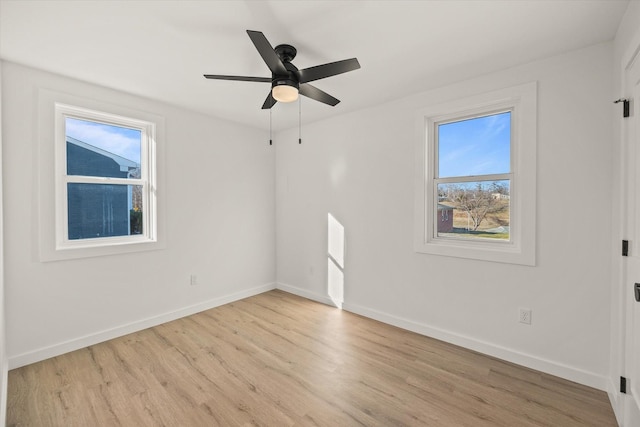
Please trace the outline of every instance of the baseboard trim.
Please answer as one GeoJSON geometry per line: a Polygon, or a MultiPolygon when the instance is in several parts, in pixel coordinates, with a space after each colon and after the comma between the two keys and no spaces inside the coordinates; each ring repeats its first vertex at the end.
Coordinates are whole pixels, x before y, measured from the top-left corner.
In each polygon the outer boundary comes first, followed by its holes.
{"type": "Polygon", "coordinates": [[[280,282],[276,282],[276,288],[278,289],[298,296],[328,305],[340,308],[328,295],[321,295],[314,292],[287,284],[280,282]]]}
{"type": "Polygon", "coordinates": [[[272,290],[276,288],[276,283],[269,283],[263,285],[215,298],[176,310],[119,326],[96,333],[77,338],[14,356],[10,356],[8,360],[9,369],[13,369],[93,345],[168,322],[200,312],[272,290]]]}
{"type": "Polygon", "coordinates": [[[342,308],[347,311],[426,336],[430,337],[510,362],[556,376],[601,390],[607,391],[609,381],[607,377],[552,361],[541,358],[456,333],[392,315],[355,304],[344,302],[342,308]]]}

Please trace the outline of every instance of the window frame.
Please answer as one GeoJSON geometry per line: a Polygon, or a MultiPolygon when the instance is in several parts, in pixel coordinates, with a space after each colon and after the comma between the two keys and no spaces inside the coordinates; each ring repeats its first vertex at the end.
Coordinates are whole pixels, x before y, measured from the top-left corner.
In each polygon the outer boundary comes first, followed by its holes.
{"type": "MultiPolygon", "coordinates": [[[[511,186],[514,181],[513,165],[514,139],[513,124],[516,113],[511,102],[507,102],[502,105],[495,105],[494,109],[489,110],[482,107],[463,116],[456,114],[448,114],[443,117],[427,118],[427,137],[432,160],[431,164],[432,176],[428,177],[431,181],[432,206],[434,218],[437,216],[438,184],[459,183],[490,182],[508,180],[511,186]],[[510,171],[505,173],[478,175],[468,175],[439,177],[439,138],[438,126],[446,124],[490,116],[506,112],[511,112],[510,141],[510,171]]],[[[462,240],[476,243],[485,241],[498,244],[508,244],[513,242],[510,232],[508,241],[500,239],[490,240],[481,238],[473,239],[466,237],[438,236],[437,222],[433,221],[427,224],[428,240],[448,239],[457,241],[462,240]]],[[[509,205],[511,217],[511,197],[509,205]]]]}
{"type": "Polygon", "coordinates": [[[156,127],[155,123],[149,121],[85,108],[56,102],[55,107],[55,164],[56,186],[55,193],[56,241],[56,250],[122,245],[152,242],[157,241],[156,210],[155,187],[155,167],[156,161],[155,139],[156,127]],[[67,151],[66,122],[67,118],[75,119],[137,130],[141,132],[141,142],[140,179],[74,175],[67,175],[67,151]],[[68,218],[68,185],[72,183],[103,185],[121,185],[142,186],[142,200],[143,232],[138,235],[115,236],[80,239],[69,239],[68,218]]]}
{"type": "Polygon", "coordinates": [[[468,97],[417,110],[416,121],[417,134],[414,233],[414,248],[415,252],[535,266],[536,177],[537,82],[526,84],[468,97]],[[506,174],[438,178],[437,137],[437,124],[448,123],[507,111],[511,111],[510,172],[506,174]],[[477,239],[437,236],[438,203],[437,184],[443,181],[468,182],[510,179],[510,226],[509,241],[498,239],[477,239]]]}

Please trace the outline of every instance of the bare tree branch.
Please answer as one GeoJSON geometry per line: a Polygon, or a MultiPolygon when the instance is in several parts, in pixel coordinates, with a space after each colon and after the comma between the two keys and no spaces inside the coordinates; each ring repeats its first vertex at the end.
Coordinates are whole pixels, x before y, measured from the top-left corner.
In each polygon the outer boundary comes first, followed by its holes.
{"type": "Polygon", "coordinates": [[[472,231],[476,231],[482,223],[488,214],[496,213],[504,209],[504,205],[499,202],[502,195],[508,195],[509,191],[507,186],[498,182],[476,182],[475,186],[459,184],[447,184],[439,188],[439,197],[447,200],[452,203],[454,208],[463,211],[467,213],[472,225],[472,231]]]}

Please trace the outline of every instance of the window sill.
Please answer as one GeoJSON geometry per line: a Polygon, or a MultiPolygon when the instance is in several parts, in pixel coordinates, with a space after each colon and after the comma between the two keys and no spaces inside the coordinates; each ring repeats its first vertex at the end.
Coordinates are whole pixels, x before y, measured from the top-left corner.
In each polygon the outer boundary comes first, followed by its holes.
{"type": "Polygon", "coordinates": [[[513,244],[514,243],[502,242],[465,241],[450,239],[437,239],[427,242],[419,240],[415,242],[414,248],[416,252],[420,253],[486,261],[534,266],[535,264],[535,253],[531,250],[528,251],[513,244]]]}
{"type": "Polygon", "coordinates": [[[120,242],[107,245],[93,246],[70,247],[58,249],[53,247],[49,248],[41,247],[40,254],[40,261],[45,262],[67,260],[115,255],[164,249],[165,245],[161,242],[155,241],[145,241],[143,242],[138,241],[134,242],[120,242]]]}

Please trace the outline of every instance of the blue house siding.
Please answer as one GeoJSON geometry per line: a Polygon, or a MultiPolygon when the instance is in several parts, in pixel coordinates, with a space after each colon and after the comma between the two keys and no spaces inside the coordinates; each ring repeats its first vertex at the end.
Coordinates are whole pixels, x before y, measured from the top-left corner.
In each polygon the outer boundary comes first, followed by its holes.
{"type": "Polygon", "coordinates": [[[77,145],[67,140],[67,175],[97,176],[102,177],[127,178],[129,171],[121,171],[120,165],[112,158],[106,156],[96,152],[77,145]]]}
{"type": "Polygon", "coordinates": [[[128,186],[121,185],[83,184],[75,183],[67,185],[68,197],[68,231],[70,240],[79,239],[104,237],[129,235],[128,186]]]}
{"type": "MultiPolygon", "coordinates": [[[[92,238],[129,235],[129,186],[124,185],[69,183],[67,187],[68,197],[68,236],[69,240],[92,238]]],[[[67,141],[67,175],[73,175],[94,176],[120,178],[127,178],[128,171],[122,171],[121,165],[112,158],[67,141]]]]}

